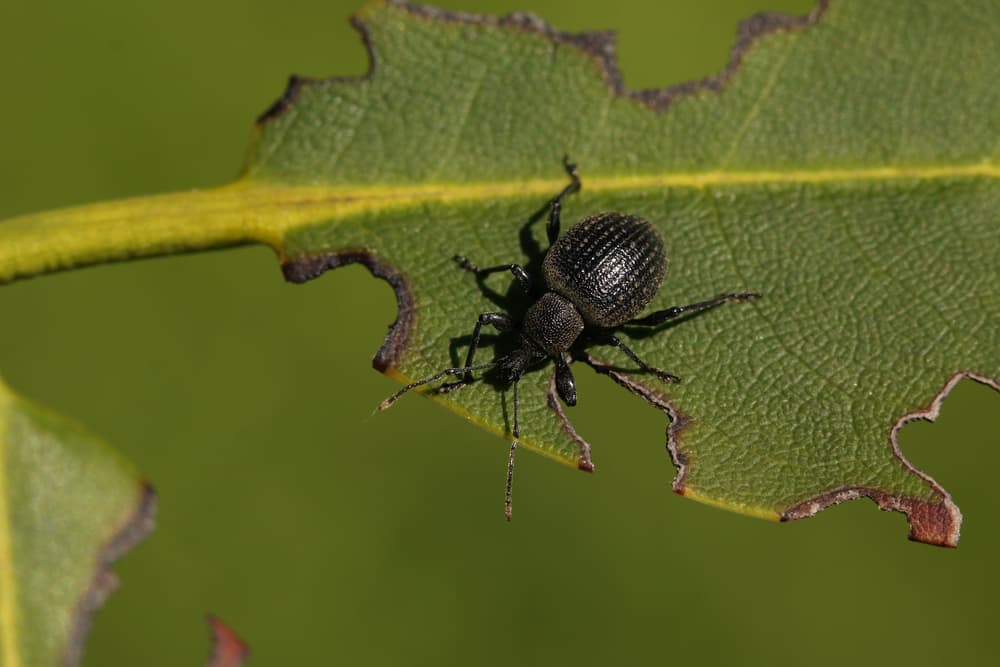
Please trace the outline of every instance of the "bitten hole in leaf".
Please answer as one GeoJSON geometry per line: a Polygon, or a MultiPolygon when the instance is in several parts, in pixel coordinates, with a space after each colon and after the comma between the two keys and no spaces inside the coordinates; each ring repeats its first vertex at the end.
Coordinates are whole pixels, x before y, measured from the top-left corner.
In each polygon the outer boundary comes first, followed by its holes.
{"type": "Polygon", "coordinates": [[[966,524],[965,538],[983,533],[983,520],[996,505],[994,486],[987,477],[1000,467],[1000,394],[989,385],[970,379],[961,379],[943,401],[936,421],[913,420],[900,430],[899,443],[902,453],[913,466],[929,475],[941,486],[950,492],[955,503],[962,508],[966,524]],[[968,466],[974,466],[980,473],[979,484],[956,487],[954,480],[968,479],[968,466]]]}

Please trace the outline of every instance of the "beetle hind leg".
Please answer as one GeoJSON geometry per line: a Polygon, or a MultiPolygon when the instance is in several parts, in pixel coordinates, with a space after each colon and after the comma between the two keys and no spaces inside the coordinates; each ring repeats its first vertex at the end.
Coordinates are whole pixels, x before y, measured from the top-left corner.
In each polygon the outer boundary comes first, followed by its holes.
{"type": "Polygon", "coordinates": [[[679,316],[687,314],[693,314],[716,307],[724,303],[749,301],[760,297],[760,293],[751,293],[727,293],[721,294],[711,299],[682,306],[677,306],[654,312],[644,317],[627,321],[626,325],[652,327],[679,316]]]}
{"type": "Polygon", "coordinates": [[[644,371],[653,374],[662,381],[668,383],[676,383],[682,381],[679,377],[669,372],[659,368],[651,366],[644,361],[633,351],[618,338],[611,334],[604,334],[592,337],[596,342],[618,348],[644,371]]]}

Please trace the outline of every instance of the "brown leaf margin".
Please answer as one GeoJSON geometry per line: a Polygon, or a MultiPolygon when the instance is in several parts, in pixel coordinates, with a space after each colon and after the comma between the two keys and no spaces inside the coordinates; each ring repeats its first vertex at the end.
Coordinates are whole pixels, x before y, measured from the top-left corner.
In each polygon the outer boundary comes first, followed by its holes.
{"type": "MultiPolygon", "coordinates": [[[[947,491],[930,476],[909,462],[903,454],[899,444],[899,434],[905,425],[914,421],[934,422],[938,418],[943,402],[961,380],[969,379],[991,387],[1000,393],[1000,381],[971,371],[953,373],[928,405],[898,419],[889,434],[889,443],[894,457],[910,472],[923,479],[940,498],[940,502],[929,502],[902,497],[873,488],[860,486],[839,488],[796,504],[777,514],[776,518],[782,522],[808,518],[829,507],[854,499],[866,497],[874,501],[881,510],[901,512],[906,516],[909,527],[908,539],[936,546],[957,547],[963,518],[960,510],[947,491]]],[[[677,472],[671,489],[680,495],[686,495],[687,461],[680,438],[681,432],[689,420],[661,392],[587,353],[580,353],[576,358],[666,414],[669,420],[666,436],[668,453],[677,472]]],[[[560,418],[565,419],[559,411],[555,411],[560,418]]]]}
{"type": "Polygon", "coordinates": [[[593,472],[594,468],[591,445],[575,429],[565,412],[558,396],[555,371],[550,376],[546,393],[546,401],[547,407],[558,419],[563,430],[577,445],[579,450],[578,469],[587,472],[593,472]]]}
{"type": "Polygon", "coordinates": [[[961,380],[969,379],[991,387],[1000,393],[1000,380],[969,371],[961,371],[952,374],[928,405],[900,418],[893,427],[889,435],[889,441],[893,454],[906,469],[924,480],[941,499],[938,503],[901,498],[867,487],[849,487],[834,490],[788,508],[781,515],[782,522],[810,517],[828,507],[856,498],[867,497],[874,501],[881,510],[903,512],[907,517],[910,529],[909,539],[939,546],[954,547],[958,545],[963,516],[948,492],[931,477],[911,464],[902,453],[899,443],[899,433],[906,424],[915,421],[934,422],[938,418],[943,402],[961,380]]]}
{"type": "Polygon", "coordinates": [[[80,600],[74,613],[70,637],[64,656],[63,665],[67,667],[75,667],[80,664],[86,639],[91,627],[94,612],[103,605],[112,592],[120,585],[117,577],[111,568],[115,562],[148,536],[154,529],[158,498],[153,486],[147,482],[142,482],[135,508],[123,525],[119,528],[98,554],[96,572],[87,590],[80,600]]]}
{"type": "Polygon", "coordinates": [[[285,279],[290,282],[300,284],[307,282],[329,270],[356,263],[364,265],[373,276],[389,283],[395,293],[397,304],[397,317],[390,325],[382,344],[373,358],[372,365],[378,371],[389,374],[407,348],[413,330],[415,318],[415,299],[408,283],[404,276],[392,266],[379,258],[373,251],[366,249],[346,249],[341,251],[324,252],[292,259],[282,259],[281,269],[285,279]]]}
{"type": "MultiPolygon", "coordinates": [[[[760,13],[740,22],[736,39],[730,53],[730,60],[724,69],[716,75],[663,88],[633,90],[626,88],[617,60],[616,46],[617,36],[614,31],[567,33],[559,31],[537,16],[524,12],[515,12],[502,17],[445,10],[401,0],[385,0],[387,4],[415,16],[438,22],[491,26],[534,33],[548,38],[555,43],[576,47],[594,61],[610,91],[616,96],[632,99],[658,112],[664,112],[679,98],[703,92],[719,93],[737,72],[747,53],[758,40],[772,33],[806,29],[817,24],[828,10],[831,0],[818,0],[814,10],[805,16],[770,12],[760,13]]],[[[351,16],[350,23],[359,33],[368,56],[368,70],[363,76],[315,78],[292,74],[281,97],[256,118],[258,127],[282,114],[295,103],[303,86],[320,83],[347,83],[371,80],[378,66],[376,53],[367,26],[358,16],[351,16]]]]}
{"type": "Polygon", "coordinates": [[[688,469],[686,456],[679,445],[679,433],[689,422],[689,418],[681,412],[659,391],[587,352],[578,352],[574,358],[590,366],[595,372],[607,376],[617,384],[667,415],[668,423],[666,430],[666,448],[676,471],[672,486],[672,490],[680,495],[685,495],[685,483],[688,469]]]}

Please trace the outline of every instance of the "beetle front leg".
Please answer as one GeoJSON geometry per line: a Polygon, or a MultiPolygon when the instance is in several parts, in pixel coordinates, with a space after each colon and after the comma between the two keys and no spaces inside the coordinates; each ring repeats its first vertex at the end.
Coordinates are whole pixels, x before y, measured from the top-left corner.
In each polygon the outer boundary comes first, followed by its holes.
{"type": "Polygon", "coordinates": [[[565,169],[571,180],[550,203],[550,210],[546,228],[548,240],[551,247],[558,237],[561,223],[561,213],[562,199],[572,193],[579,191],[581,187],[581,182],[577,170],[577,165],[570,162],[568,156],[565,156],[563,161],[565,169]]]}
{"type": "MultiPolygon", "coordinates": [[[[469,368],[473,366],[476,353],[478,349],[482,328],[485,323],[495,327],[500,332],[514,330],[515,324],[511,317],[504,313],[496,312],[487,312],[479,315],[473,331],[469,349],[466,359],[465,368],[469,368]]],[[[473,382],[474,380],[471,372],[467,371],[461,380],[445,384],[438,388],[437,393],[447,393],[473,382]]]]}

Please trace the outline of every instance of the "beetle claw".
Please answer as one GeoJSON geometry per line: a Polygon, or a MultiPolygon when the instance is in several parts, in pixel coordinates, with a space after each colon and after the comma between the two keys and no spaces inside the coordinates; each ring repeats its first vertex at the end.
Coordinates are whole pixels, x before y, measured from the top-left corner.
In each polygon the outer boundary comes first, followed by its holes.
{"type": "Polygon", "coordinates": [[[681,383],[681,378],[671,373],[657,369],[655,373],[660,380],[666,383],[681,383]]]}

